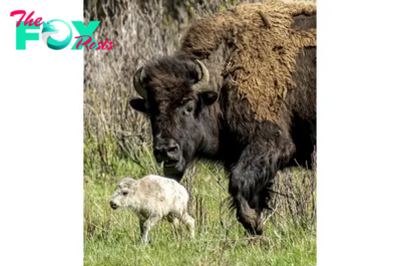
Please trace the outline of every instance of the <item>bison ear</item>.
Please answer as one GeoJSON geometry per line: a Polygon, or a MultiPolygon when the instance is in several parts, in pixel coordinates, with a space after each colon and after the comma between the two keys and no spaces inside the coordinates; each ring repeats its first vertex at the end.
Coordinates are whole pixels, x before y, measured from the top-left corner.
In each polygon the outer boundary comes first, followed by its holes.
{"type": "Polygon", "coordinates": [[[200,96],[204,105],[208,105],[207,106],[212,104],[217,100],[218,96],[218,94],[216,92],[212,91],[204,91],[206,92],[202,92],[200,96]]]}
{"type": "Polygon", "coordinates": [[[132,108],[138,111],[145,113],[147,113],[146,102],[146,100],[140,98],[131,99],[129,103],[132,108]]]}

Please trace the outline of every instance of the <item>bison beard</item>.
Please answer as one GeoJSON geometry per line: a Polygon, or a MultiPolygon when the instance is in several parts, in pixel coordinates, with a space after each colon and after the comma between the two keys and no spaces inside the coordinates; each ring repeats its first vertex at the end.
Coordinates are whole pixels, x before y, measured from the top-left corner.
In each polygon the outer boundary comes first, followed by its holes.
{"type": "MultiPolygon", "coordinates": [[[[180,181],[189,163],[195,159],[204,159],[222,162],[229,175],[229,192],[232,196],[233,204],[237,211],[237,217],[247,231],[252,234],[263,234],[261,212],[267,208],[274,179],[279,170],[289,166],[298,165],[303,166],[310,162],[316,143],[316,45],[312,45],[315,33],[316,9],[313,5],[292,3],[283,4],[277,2],[276,6],[270,4],[244,5],[225,14],[226,18],[237,19],[237,12],[255,12],[258,8],[267,11],[256,23],[262,23],[262,32],[268,31],[268,35],[272,37],[281,16],[284,21],[283,25],[289,25],[290,38],[285,43],[290,46],[291,41],[295,42],[296,49],[290,49],[284,46],[271,47],[270,52],[282,54],[271,68],[281,69],[293,65],[288,73],[270,77],[273,72],[263,73],[265,77],[253,76],[252,81],[256,86],[245,88],[238,85],[248,84],[238,78],[246,76],[251,70],[231,62],[232,58],[238,58],[238,40],[246,40],[246,31],[239,26],[248,27],[249,23],[225,23],[223,27],[237,27],[226,41],[218,37],[202,40],[194,38],[204,30],[206,36],[213,36],[213,25],[220,31],[212,19],[204,19],[197,23],[195,28],[189,28],[187,36],[192,36],[193,39],[184,38],[181,49],[173,56],[160,58],[149,62],[137,71],[134,78],[134,88],[143,99],[132,99],[129,104],[135,109],[145,113],[150,117],[152,129],[154,154],[158,162],[164,162],[164,175],[180,181]],[[253,101],[258,98],[273,99],[262,104],[264,109],[257,108],[253,101]],[[268,21],[269,17],[280,12],[281,5],[288,5],[290,8],[268,21]],[[292,36],[305,36],[305,45],[299,40],[292,36]],[[298,51],[291,54],[285,54],[285,50],[298,51]],[[248,96],[242,94],[243,90],[247,90],[248,96]],[[296,64],[288,64],[285,60],[292,61],[296,64]],[[218,41],[215,45],[208,40],[218,41]],[[286,83],[289,74],[291,81],[286,83]]],[[[267,60],[253,63],[260,64],[266,69],[267,60]]],[[[253,18],[260,15],[256,12],[254,16],[248,15],[253,18]]],[[[218,22],[218,16],[213,19],[218,22]]]]}

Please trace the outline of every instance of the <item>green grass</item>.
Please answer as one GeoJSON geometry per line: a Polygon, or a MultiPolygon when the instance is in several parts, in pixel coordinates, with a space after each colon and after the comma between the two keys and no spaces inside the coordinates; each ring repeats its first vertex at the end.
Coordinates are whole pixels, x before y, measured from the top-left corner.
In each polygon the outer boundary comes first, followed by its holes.
{"type": "MultiPolygon", "coordinates": [[[[128,160],[116,159],[111,160],[112,176],[101,172],[100,168],[90,167],[85,163],[84,199],[85,203],[84,218],[84,259],[85,265],[238,265],[316,265],[316,240],[315,221],[301,222],[301,217],[285,215],[288,211],[281,208],[265,225],[265,232],[263,237],[256,239],[245,237],[243,228],[235,219],[235,215],[223,202],[229,196],[225,189],[227,185],[227,178],[221,178],[221,173],[213,166],[198,163],[188,171],[183,183],[191,191],[192,199],[190,204],[192,216],[196,219],[196,237],[193,241],[189,239],[188,232],[184,229],[177,232],[172,231],[167,221],[157,224],[150,232],[151,243],[146,246],[140,243],[138,220],[134,214],[128,211],[113,211],[108,204],[117,181],[126,176],[139,178],[148,173],[159,173],[160,170],[148,153],[140,158],[145,170],[128,160]]],[[[301,179],[301,175],[292,175],[293,179],[301,179]]],[[[301,186],[302,182],[294,182],[297,186],[301,186]]]]}

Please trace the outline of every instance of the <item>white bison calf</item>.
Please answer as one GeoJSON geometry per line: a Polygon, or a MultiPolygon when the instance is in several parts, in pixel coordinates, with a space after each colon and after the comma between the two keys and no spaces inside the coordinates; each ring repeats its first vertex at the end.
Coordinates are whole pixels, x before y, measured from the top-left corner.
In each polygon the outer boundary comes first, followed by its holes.
{"type": "Polygon", "coordinates": [[[169,222],[177,224],[179,220],[187,226],[190,232],[191,237],[194,238],[194,219],[187,213],[187,208],[189,196],[185,188],[180,184],[174,180],[154,175],[149,175],[137,180],[128,177],[119,181],[110,202],[111,209],[131,209],[138,216],[140,223],[141,236],[144,243],[148,243],[148,234],[150,229],[159,221],[163,218],[167,218],[169,222]]]}

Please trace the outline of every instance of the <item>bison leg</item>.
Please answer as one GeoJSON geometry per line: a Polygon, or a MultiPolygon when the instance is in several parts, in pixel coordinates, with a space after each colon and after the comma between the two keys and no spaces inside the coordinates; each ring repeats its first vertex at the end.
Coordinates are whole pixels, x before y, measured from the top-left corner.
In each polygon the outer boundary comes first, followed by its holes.
{"type": "Polygon", "coordinates": [[[195,236],[195,222],[194,218],[191,217],[188,213],[184,213],[180,218],[182,222],[183,223],[184,223],[187,228],[188,229],[190,233],[190,237],[193,239],[195,236]]]}
{"type": "Polygon", "coordinates": [[[178,219],[173,215],[169,214],[168,216],[167,214],[167,218],[166,216],[168,222],[172,225],[174,229],[178,229],[180,224],[179,223],[179,219],[178,219]]]}
{"type": "Polygon", "coordinates": [[[178,231],[180,227],[180,224],[179,219],[178,219],[172,214],[170,214],[166,216],[167,220],[170,224],[172,228],[173,234],[177,237],[179,236],[178,231]]]}
{"type": "Polygon", "coordinates": [[[293,151],[293,144],[280,134],[279,135],[266,141],[261,141],[255,144],[249,144],[243,151],[238,161],[231,171],[230,176],[229,191],[233,198],[233,203],[237,210],[237,219],[250,234],[262,235],[263,231],[263,223],[261,218],[261,214],[264,209],[268,207],[267,203],[270,197],[270,190],[273,184],[277,172],[283,165],[287,163],[293,151]]]}
{"type": "Polygon", "coordinates": [[[142,223],[141,221],[141,237],[144,244],[147,244],[149,239],[148,235],[150,230],[158,221],[162,219],[163,218],[158,215],[150,215],[147,220],[142,223]]]}

